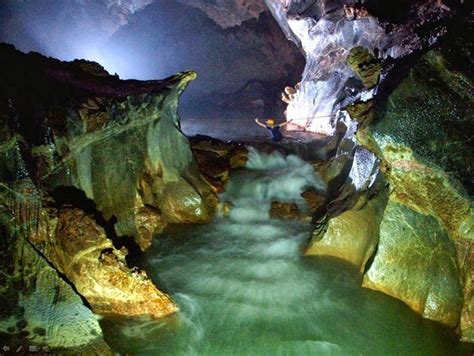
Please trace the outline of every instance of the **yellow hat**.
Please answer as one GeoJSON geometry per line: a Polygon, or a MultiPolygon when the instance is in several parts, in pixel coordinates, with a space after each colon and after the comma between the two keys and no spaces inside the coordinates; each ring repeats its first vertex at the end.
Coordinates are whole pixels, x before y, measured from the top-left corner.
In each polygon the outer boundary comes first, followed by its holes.
{"type": "Polygon", "coordinates": [[[275,120],[274,118],[270,118],[266,120],[266,124],[269,125],[275,125],[275,120]]]}

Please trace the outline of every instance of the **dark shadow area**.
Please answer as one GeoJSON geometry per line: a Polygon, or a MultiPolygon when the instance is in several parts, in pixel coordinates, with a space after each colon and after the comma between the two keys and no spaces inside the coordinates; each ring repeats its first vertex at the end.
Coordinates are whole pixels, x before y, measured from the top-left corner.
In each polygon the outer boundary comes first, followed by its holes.
{"type": "Polygon", "coordinates": [[[118,236],[115,231],[114,226],[117,221],[115,216],[108,220],[105,219],[102,214],[97,208],[95,202],[87,197],[83,191],[77,188],[70,186],[59,186],[50,193],[54,200],[54,206],[58,209],[65,205],[69,205],[79,209],[92,216],[97,223],[104,229],[107,237],[112,241],[115,248],[119,249],[125,247],[129,252],[126,259],[129,266],[136,266],[142,255],[142,252],[131,236],[118,236]]]}

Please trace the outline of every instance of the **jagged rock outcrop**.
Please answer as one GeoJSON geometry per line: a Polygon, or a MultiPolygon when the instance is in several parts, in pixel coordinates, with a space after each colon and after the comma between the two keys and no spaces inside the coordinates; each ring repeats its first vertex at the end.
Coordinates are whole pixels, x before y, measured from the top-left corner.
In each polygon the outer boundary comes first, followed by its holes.
{"type": "MultiPolygon", "coordinates": [[[[0,147],[0,182],[3,231],[21,231],[13,237],[13,244],[21,239],[36,263],[28,265],[28,273],[18,273],[18,280],[26,286],[19,292],[15,292],[15,283],[9,283],[3,292],[18,296],[13,302],[32,296],[19,312],[1,321],[13,338],[17,329],[9,329],[8,319],[20,317],[35,328],[44,321],[35,322],[37,315],[53,296],[51,288],[64,289],[66,304],[59,306],[79,310],[76,326],[90,325],[97,330],[87,337],[78,332],[75,344],[68,344],[70,329],[59,329],[55,319],[48,327],[55,330],[47,346],[55,349],[91,347],[97,342],[105,347],[97,320],[82,302],[79,294],[96,313],[130,316],[145,315],[160,317],[174,313],[178,309],[167,295],[158,290],[143,270],[127,267],[125,246],[119,249],[113,245],[122,243],[115,237],[122,236],[145,250],[150,244],[152,237],[170,223],[196,223],[210,221],[217,203],[215,193],[199,172],[187,139],[180,131],[177,110],[179,96],[196,74],[192,72],[181,73],[162,81],[122,81],[106,73],[100,65],[86,61],[62,62],[33,53],[26,55],[7,45],[0,45],[0,131],[2,143],[0,147]],[[42,292],[31,280],[31,274],[41,273],[45,264],[52,284],[42,292]]],[[[10,249],[5,256],[17,268],[21,267],[22,250],[10,249]]],[[[15,279],[8,267],[2,265],[2,275],[15,279]]]]}
{"type": "Polygon", "coordinates": [[[180,132],[177,114],[177,103],[179,95],[196,76],[194,72],[181,73],[165,81],[121,81],[115,77],[98,75],[82,62],[63,63],[32,54],[25,56],[8,46],[2,46],[2,67],[10,69],[2,74],[2,98],[10,113],[10,125],[16,125],[16,133],[24,144],[24,155],[28,155],[27,168],[34,182],[40,184],[45,191],[51,194],[58,188],[72,186],[84,191],[87,197],[93,201],[106,220],[116,218],[115,230],[118,235],[134,236],[145,249],[154,231],[141,231],[143,215],[147,215],[149,219],[164,217],[165,223],[186,222],[205,222],[210,220],[216,201],[210,187],[202,178],[196,165],[186,137],[180,132]],[[170,204],[187,216],[178,217],[174,214],[161,214],[170,204]],[[33,86],[27,94],[22,93],[28,85],[33,86]]]}

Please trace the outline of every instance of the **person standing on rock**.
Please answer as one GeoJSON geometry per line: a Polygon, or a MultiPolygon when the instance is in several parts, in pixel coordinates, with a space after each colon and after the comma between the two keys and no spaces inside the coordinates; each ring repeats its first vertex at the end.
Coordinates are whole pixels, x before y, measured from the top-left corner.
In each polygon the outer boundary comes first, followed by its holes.
{"type": "Polygon", "coordinates": [[[275,119],[271,118],[267,119],[264,124],[260,122],[258,118],[256,118],[255,121],[260,127],[268,129],[272,137],[272,141],[275,142],[281,141],[283,138],[283,136],[280,130],[280,128],[288,124],[290,122],[285,122],[281,124],[277,125],[275,119]]]}

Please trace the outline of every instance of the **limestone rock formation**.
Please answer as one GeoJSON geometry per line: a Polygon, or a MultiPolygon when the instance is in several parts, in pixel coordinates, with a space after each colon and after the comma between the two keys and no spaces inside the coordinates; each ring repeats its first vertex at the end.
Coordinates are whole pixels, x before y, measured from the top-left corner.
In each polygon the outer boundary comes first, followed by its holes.
{"type": "Polygon", "coordinates": [[[88,302],[94,312],[101,315],[115,315],[134,316],[149,315],[157,318],[171,314],[177,311],[176,307],[167,295],[157,290],[145,272],[137,269],[133,270],[127,267],[126,252],[115,249],[111,240],[107,239],[104,229],[97,224],[94,220],[80,209],[64,206],[59,210],[55,239],[46,242],[45,254],[57,269],[74,285],[76,289],[88,302]]]}
{"type": "Polygon", "coordinates": [[[297,220],[305,222],[310,222],[312,218],[310,214],[303,212],[299,209],[298,205],[294,203],[283,203],[275,201],[271,203],[269,214],[271,218],[284,219],[293,220],[297,220]]]}
{"type": "MultiPolygon", "coordinates": [[[[215,198],[209,186],[201,177],[186,138],[180,131],[177,110],[178,97],[196,75],[192,72],[181,73],[167,81],[121,81],[113,77],[96,76],[85,70],[82,63],[63,63],[46,59],[37,55],[24,56],[10,47],[2,46],[2,66],[12,70],[2,73],[2,80],[9,89],[5,92],[3,100],[10,103],[12,125],[18,125],[18,132],[27,143],[26,152],[32,158],[28,163],[33,180],[42,184],[50,194],[57,188],[69,186],[83,190],[89,199],[93,200],[106,219],[116,218],[115,230],[118,235],[136,236],[137,241],[143,239],[139,224],[146,208],[148,219],[164,217],[165,222],[176,222],[176,217],[159,213],[171,205],[183,210],[187,203],[183,198],[182,191],[193,194],[193,209],[187,212],[186,222],[207,222],[211,217],[215,198]],[[22,87],[30,81],[36,84],[29,105],[22,93],[22,87]],[[41,93],[41,84],[54,89],[41,93]],[[25,77],[26,67],[30,72],[30,77],[25,77]]],[[[147,231],[145,241],[152,232],[147,231]]]]}
{"type": "Polygon", "coordinates": [[[313,217],[319,218],[325,214],[327,207],[327,198],[323,194],[319,193],[314,190],[308,190],[301,194],[305,201],[308,206],[309,210],[313,217]]]}
{"type": "Polygon", "coordinates": [[[307,255],[324,255],[337,257],[346,260],[358,268],[360,272],[364,272],[367,261],[373,256],[379,243],[379,232],[382,215],[386,204],[386,194],[380,192],[361,207],[355,207],[329,220],[327,228],[323,231],[315,230],[311,241],[305,253],[307,255]]]}
{"type": "Polygon", "coordinates": [[[464,340],[473,340],[473,303],[474,249],[474,212],[472,200],[472,114],[474,107],[472,100],[473,85],[472,80],[472,58],[468,57],[472,50],[472,40],[468,37],[467,30],[456,29],[456,36],[449,36],[438,48],[428,52],[416,62],[407,75],[387,98],[386,105],[377,111],[375,123],[361,133],[360,142],[373,148],[383,158],[385,175],[390,183],[392,192],[390,207],[384,215],[380,242],[384,252],[377,255],[367,275],[364,283],[371,288],[384,291],[396,296],[428,317],[460,328],[464,340]],[[420,280],[416,289],[408,290],[406,285],[400,282],[406,278],[398,273],[396,278],[388,267],[396,257],[399,273],[407,273],[412,260],[409,253],[400,253],[400,245],[413,244],[410,250],[416,247],[419,271],[411,275],[415,278],[418,273],[420,280]],[[443,282],[432,280],[429,291],[423,288],[423,273],[443,276],[443,282]],[[394,219],[400,220],[399,227],[389,221],[394,219]],[[410,242],[407,235],[413,237],[410,242]],[[443,256],[434,257],[435,253],[443,256]]]}
{"type": "Polygon", "coordinates": [[[473,341],[474,213],[472,199],[472,121],[473,105],[472,18],[469,5],[452,2],[429,1],[407,2],[391,6],[378,1],[368,1],[361,5],[346,1],[288,1],[266,0],[287,36],[304,49],[307,61],[300,90],[288,106],[287,115],[300,121],[308,130],[333,135],[328,144],[328,161],[314,165],[327,183],[328,215],[318,220],[308,253],[334,255],[349,261],[365,271],[364,286],[384,292],[400,299],[422,315],[457,329],[463,340],[473,341]],[[387,193],[374,179],[388,184],[389,197],[387,207],[383,204],[372,210],[370,205],[387,193]],[[339,109],[345,109],[341,114],[329,116],[319,115],[333,113],[339,109]],[[367,171],[384,173],[374,175],[367,171]],[[419,50],[432,48],[425,53],[419,50]]]}
{"type": "Polygon", "coordinates": [[[196,223],[209,221],[217,204],[215,193],[199,172],[187,139],[181,132],[177,110],[178,98],[189,82],[196,77],[195,72],[184,72],[162,81],[123,81],[106,73],[100,65],[84,61],[62,62],[33,53],[26,55],[7,45],[0,45],[0,65],[5,69],[0,72],[0,181],[1,232],[7,231],[12,246],[22,243],[23,248],[6,249],[4,258],[13,265],[1,264],[2,275],[8,282],[2,292],[12,297],[12,309],[1,315],[1,332],[9,334],[8,338],[21,340],[31,334],[51,337],[45,345],[55,350],[89,349],[99,354],[108,353],[97,319],[82,301],[81,296],[96,313],[129,316],[145,315],[160,317],[174,313],[178,309],[167,295],[159,291],[143,271],[127,266],[125,247],[116,248],[118,235],[145,250],[150,245],[152,237],[168,224],[177,222],[196,223]],[[78,334],[72,337],[70,328],[61,328],[62,318],[67,317],[70,310],[77,313],[69,318],[78,334]],[[53,315],[49,329],[44,331],[46,313],[53,315]],[[22,320],[20,329],[11,327],[11,320],[22,320]],[[22,256],[29,256],[25,267],[22,263],[22,256]]]}
{"type": "Polygon", "coordinates": [[[224,191],[224,186],[228,179],[231,170],[245,167],[248,157],[248,150],[244,145],[237,143],[225,143],[219,140],[204,136],[197,136],[190,139],[191,147],[200,171],[208,182],[211,184],[216,192],[220,193],[224,191]]]}
{"type": "Polygon", "coordinates": [[[381,66],[380,63],[368,49],[362,46],[352,47],[346,59],[348,64],[354,72],[358,75],[364,86],[368,89],[372,88],[378,84],[381,70],[381,66]]]}
{"type": "MultiPolygon", "coordinates": [[[[0,220],[1,248],[0,271],[1,279],[0,297],[2,304],[0,311],[0,338],[9,344],[12,349],[24,345],[34,346],[39,351],[86,353],[93,355],[113,355],[103,338],[98,319],[84,303],[74,289],[38,250],[35,242],[29,241],[28,236],[38,237],[40,228],[36,228],[36,212],[35,204],[31,204],[35,197],[17,195],[17,199],[12,199],[11,193],[2,182],[0,192],[0,220]]],[[[3,162],[5,151],[1,151],[3,162]]]]}

